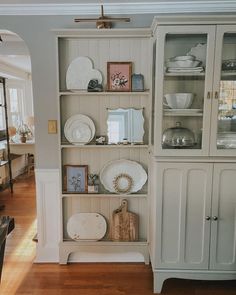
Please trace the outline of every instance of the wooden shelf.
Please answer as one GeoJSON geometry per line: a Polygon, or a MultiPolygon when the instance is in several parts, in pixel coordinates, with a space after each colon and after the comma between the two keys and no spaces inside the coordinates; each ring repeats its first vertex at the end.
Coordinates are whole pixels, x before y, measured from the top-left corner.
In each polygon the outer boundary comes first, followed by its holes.
{"type": "Polygon", "coordinates": [[[164,109],[164,116],[181,116],[198,117],[196,116],[202,117],[203,115],[203,110],[199,109],[187,109],[183,110],[177,109],[164,109]]]}
{"type": "Polygon", "coordinates": [[[127,148],[146,148],[150,147],[146,144],[141,145],[137,144],[119,145],[99,145],[91,144],[79,145],[75,145],[67,143],[62,143],[61,146],[61,148],[80,148],[78,149],[87,148],[85,149],[90,148],[95,149],[97,148],[102,149],[106,148],[113,149],[120,148],[118,149],[127,148]]]}
{"type": "Polygon", "coordinates": [[[170,73],[165,73],[165,76],[203,76],[201,77],[205,76],[205,72],[172,72],[170,73]]]}
{"type": "Polygon", "coordinates": [[[150,93],[150,91],[148,90],[137,92],[110,92],[106,91],[100,92],[87,92],[86,90],[84,91],[75,91],[75,92],[64,90],[66,91],[60,91],[59,94],[61,96],[79,96],[83,95],[90,96],[114,96],[114,95],[119,96],[136,95],[134,96],[140,95],[138,96],[145,95],[149,95],[150,93]]]}
{"type": "Polygon", "coordinates": [[[95,245],[93,244],[98,243],[100,245],[105,245],[110,244],[114,246],[122,244],[126,245],[130,245],[132,243],[134,245],[138,244],[137,245],[141,244],[148,245],[147,240],[142,239],[144,240],[132,241],[120,241],[104,240],[92,241],[86,240],[82,241],[75,241],[71,239],[63,239],[63,243],[67,244],[72,243],[76,245],[80,244],[85,245],[95,245]]]}
{"type": "Polygon", "coordinates": [[[63,198],[79,197],[79,198],[83,197],[96,198],[125,198],[137,198],[135,197],[142,198],[147,198],[147,194],[143,193],[137,194],[139,193],[127,194],[118,194],[106,193],[90,194],[86,193],[88,194],[69,193],[63,192],[62,197],[63,198]]]}
{"type": "Polygon", "coordinates": [[[232,76],[236,77],[236,71],[222,71],[221,74],[222,77],[228,76],[232,76]]]}

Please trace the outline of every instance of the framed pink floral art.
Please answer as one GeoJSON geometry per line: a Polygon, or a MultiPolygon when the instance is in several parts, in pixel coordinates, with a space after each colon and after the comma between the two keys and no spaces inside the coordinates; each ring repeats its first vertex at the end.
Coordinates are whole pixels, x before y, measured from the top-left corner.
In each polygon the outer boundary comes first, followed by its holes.
{"type": "Polygon", "coordinates": [[[107,91],[116,91],[120,92],[121,91],[130,92],[132,88],[131,87],[131,82],[132,66],[132,62],[107,62],[107,91]]]}

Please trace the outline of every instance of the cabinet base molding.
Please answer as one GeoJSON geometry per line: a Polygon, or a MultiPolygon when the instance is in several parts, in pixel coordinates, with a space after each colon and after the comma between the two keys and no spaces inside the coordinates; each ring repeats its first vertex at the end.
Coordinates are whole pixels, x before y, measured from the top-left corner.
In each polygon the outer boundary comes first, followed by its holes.
{"type": "Polygon", "coordinates": [[[59,243],[59,264],[67,264],[68,260],[71,262],[133,262],[137,262],[144,261],[148,265],[150,261],[149,257],[148,244],[147,242],[115,242],[109,241],[87,242],[64,242],[59,243]],[[137,253],[143,255],[143,259],[142,261],[137,253]],[[77,251],[80,254],[77,260],[76,256],[77,251]],[[69,257],[72,252],[75,257],[69,257]],[[93,257],[91,261],[91,254],[93,257]]]}
{"type": "Polygon", "coordinates": [[[235,280],[236,276],[236,271],[207,271],[200,270],[202,271],[190,270],[160,270],[154,269],[153,272],[154,289],[153,290],[154,293],[161,293],[162,288],[164,281],[170,278],[198,280],[235,280]]]}

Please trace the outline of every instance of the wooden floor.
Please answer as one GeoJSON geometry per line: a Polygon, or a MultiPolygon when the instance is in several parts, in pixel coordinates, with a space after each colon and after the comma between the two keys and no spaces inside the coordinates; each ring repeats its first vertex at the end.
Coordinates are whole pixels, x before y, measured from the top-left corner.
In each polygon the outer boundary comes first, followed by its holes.
{"type": "MultiPolygon", "coordinates": [[[[89,263],[72,264],[64,266],[56,264],[33,264],[35,253],[35,244],[32,240],[36,232],[35,211],[35,192],[34,177],[22,178],[17,181],[14,186],[14,193],[12,197],[8,190],[0,193],[0,204],[5,203],[5,210],[0,212],[3,215],[9,215],[14,217],[16,225],[14,231],[8,236],[7,241],[2,279],[0,287],[0,295],[7,295],[20,294],[25,295],[30,294],[59,295],[64,294],[68,295],[72,294],[87,295],[148,295],[153,294],[152,289],[152,274],[151,267],[147,266],[142,263],[99,263],[95,264],[89,263]]],[[[236,281],[224,282],[217,282],[197,281],[170,279],[165,282],[162,294],[173,295],[236,295],[236,281]]]]}

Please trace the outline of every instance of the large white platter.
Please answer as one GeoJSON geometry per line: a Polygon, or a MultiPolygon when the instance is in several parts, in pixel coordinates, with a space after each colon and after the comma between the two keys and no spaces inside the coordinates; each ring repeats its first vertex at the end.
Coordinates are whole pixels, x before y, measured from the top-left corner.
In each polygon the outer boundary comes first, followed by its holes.
{"type": "Polygon", "coordinates": [[[81,56],[82,57],[78,57],[72,61],[67,70],[66,77],[66,86],[68,90],[76,91],[77,90],[87,90],[88,84],[91,79],[97,79],[100,85],[102,82],[102,76],[101,72],[95,69],[93,69],[93,64],[91,60],[87,57],[81,56]]]}
{"type": "Polygon", "coordinates": [[[147,174],[143,167],[138,163],[134,161],[123,159],[119,160],[112,161],[106,164],[102,169],[100,173],[100,180],[105,189],[113,193],[117,193],[117,192],[114,186],[114,179],[120,175],[124,174],[127,175],[132,178],[133,183],[131,188],[128,193],[134,193],[140,190],[146,182],[147,180],[147,174]]]}
{"type": "Polygon", "coordinates": [[[64,133],[67,140],[71,143],[77,145],[85,144],[91,141],[93,138],[95,134],[95,126],[93,122],[88,116],[82,114],[78,114],[70,117],[66,122],[64,126],[64,133]]]}
{"type": "Polygon", "coordinates": [[[67,230],[69,237],[76,241],[85,240],[96,241],[102,239],[106,233],[107,229],[107,224],[105,219],[101,214],[97,213],[76,213],[70,217],[67,223],[67,230]]]}

